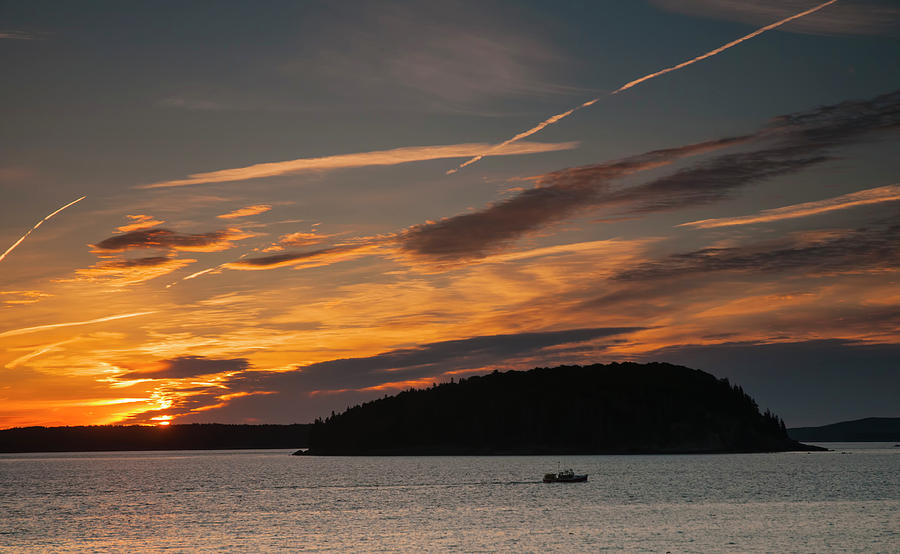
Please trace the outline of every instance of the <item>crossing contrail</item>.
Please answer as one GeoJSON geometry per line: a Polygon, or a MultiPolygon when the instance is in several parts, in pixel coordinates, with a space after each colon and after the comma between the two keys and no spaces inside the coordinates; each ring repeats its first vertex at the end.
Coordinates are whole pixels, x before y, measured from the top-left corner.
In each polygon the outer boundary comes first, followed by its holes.
{"type": "MultiPolygon", "coordinates": [[[[836,0],[829,0],[817,6],[778,21],[758,29],[751,33],[689,60],[644,76],[629,82],[614,91],[609,95],[618,94],[639,84],[664,74],[678,70],[713,56],[765,32],[776,28],[796,19],[806,16],[838,1],[836,0]]],[[[472,158],[463,163],[456,168],[447,171],[446,174],[453,174],[462,168],[477,162],[495,151],[534,134],[551,125],[567,117],[580,109],[588,107],[600,100],[603,97],[597,97],[581,104],[569,110],[553,116],[528,130],[522,132],[507,140],[492,147],[483,153],[472,158]]]]}
{"type": "Polygon", "coordinates": [[[119,315],[109,316],[83,321],[41,325],[11,330],[0,333],[0,338],[19,335],[51,329],[64,327],[85,325],[134,317],[156,313],[155,311],[145,311],[119,315]]]}
{"type": "Polygon", "coordinates": [[[0,257],[0,262],[13,250],[21,243],[35,230],[44,222],[50,219],[60,212],[86,198],[86,196],[83,196],[65,205],[53,212],[41,220],[24,235],[4,252],[0,257]]]}

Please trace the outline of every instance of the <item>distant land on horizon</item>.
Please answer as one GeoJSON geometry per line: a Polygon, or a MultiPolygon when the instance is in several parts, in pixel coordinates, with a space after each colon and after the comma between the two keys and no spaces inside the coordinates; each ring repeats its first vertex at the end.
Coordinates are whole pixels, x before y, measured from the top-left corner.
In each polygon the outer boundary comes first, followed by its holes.
{"type": "Polygon", "coordinates": [[[310,455],[420,455],[613,454],[762,452],[823,449],[791,440],[781,419],[769,412],[760,413],[757,403],[738,386],[699,370],[662,363],[614,363],[606,365],[572,366],[492,373],[401,393],[356,406],[324,419],[317,419],[310,430],[310,455]]]}
{"type": "Polygon", "coordinates": [[[788,434],[792,439],[800,441],[823,442],[900,442],[900,417],[870,417],[861,419],[841,422],[815,427],[800,427],[788,429],[788,434]]]}
{"type": "Polygon", "coordinates": [[[271,449],[277,448],[292,449],[307,447],[309,424],[276,425],[272,424],[175,424],[170,426],[110,425],[59,427],[25,427],[0,430],[0,453],[124,451],[184,450],[271,449]]]}

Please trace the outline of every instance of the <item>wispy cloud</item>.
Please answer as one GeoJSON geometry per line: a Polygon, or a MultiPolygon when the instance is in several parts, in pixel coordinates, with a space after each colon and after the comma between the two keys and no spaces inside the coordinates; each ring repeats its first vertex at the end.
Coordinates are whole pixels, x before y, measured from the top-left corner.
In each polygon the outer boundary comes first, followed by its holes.
{"type": "Polygon", "coordinates": [[[894,92],[866,100],[844,102],[807,111],[776,117],[771,124],[757,132],[754,137],[761,145],[750,151],[722,154],[687,168],[640,185],[617,191],[605,197],[603,201],[612,206],[622,206],[623,213],[644,214],[696,206],[725,199],[739,188],[768,179],[791,174],[834,159],[833,149],[865,139],[877,138],[885,132],[896,131],[900,126],[900,92],[894,92]]]}
{"type": "MultiPolygon", "coordinates": [[[[390,381],[441,374],[449,370],[482,367],[492,363],[507,362],[510,358],[530,354],[543,349],[566,344],[578,343],[640,331],[640,327],[618,327],[614,328],[591,328],[475,337],[431,343],[412,348],[394,350],[370,357],[335,360],[304,366],[294,376],[313,390],[323,389],[367,387],[390,381]]],[[[282,373],[281,379],[291,380],[290,374],[282,373]]]]}
{"type": "MultiPolygon", "coordinates": [[[[287,161],[256,164],[245,167],[193,174],[186,178],[173,180],[138,186],[137,188],[148,189],[183,186],[210,183],[228,182],[290,174],[307,171],[320,171],[370,166],[384,166],[438,159],[468,157],[488,149],[491,145],[480,143],[433,146],[406,147],[389,150],[377,151],[312,158],[304,158],[287,161]]],[[[578,142],[546,143],[523,142],[518,144],[505,146],[491,155],[522,155],[574,149],[578,146],[578,142]]]]}
{"type": "MultiPolygon", "coordinates": [[[[612,179],[671,163],[677,159],[700,154],[742,143],[749,137],[735,137],[650,152],[604,164],[567,170],[540,177],[538,187],[521,192],[512,198],[492,205],[484,209],[414,226],[400,232],[359,239],[355,242],[300,252],[289,252],[245,259],[223,264],[224,268],[240,270],[263,270],[292,266],[296,268],[315,267],[375,254],[385,255],[394,258],[445,264],[485,257],[524,235],[594,206],[612,179]]],[[[318,235],[302,234],[299,246],[306,240],[314,240],[318,235]]]]}
{"type": "Polygon", "coordinates": [[[290,266],[299,268],[314,267],[374,254],[414,263],[424,262],[440,266],[472,261],[494,255],[523,236],[592,209],[617,209],[624,213],[642,215],[697,206],[723,200],[742,187],[799,171],[833,159],[831,149],[900,128],[900,91],[866,100],[850,101],[777,117],[768,125],[753,134],[719,139],[649,152],[618,160],[560,170],[532,178],[538,185],[479,210],[413,226],[401,231],[377,237],[360,238],[355,242],[301,252],[290,252],[241,260],[223,265],[229,269],[259,270],[290,266]],[[635,186],[613,189],[616,179],[650,169],[662,167],[684,158],[744,146],[746,151],[718,154],[694,165],[635,186]]]}
{"type": "Polygon", "coordinates": [[[78,326],[129,318],[152,314],[157,312],[153,311],[144,311],[104,317],[83,321],[51,324],[28,327],[10,330],[0,333],[0,338],[20,335],[52,329],[65,327],[78,326]]]}
{"type": "MultiPolygon", "coordinates": [[[[863,0],[857,0],[849,3],[840,3],[826,11],[793,23],[783,30],[789,32],[815,34],[875,34],[895,32],[900,24],[900,9],[883,2],[874,2],[863,0]]],[[[749,2],[742,0],[650,0],[656,5],[668,11],[693,15],[701,17],[737,21],[752,24],[758,24],[795,13],[809,5],[808,0],[756,0],[749,2]]]]}
{"type": "Polygon", "coordinates": [[[722,139],[647,153],[616,161],[564,169],[536,177],[538,186],[481,210],[413,227],[402,238],[403,248],[421,256],[450,259],[476,256],[525,234],[590,209],[605,208],[640,215],[697,206],[723,200],[740,188],[769,179],[797,172],[832,159],[831,149],[900,128],[900,91],[866,100],[850,101],[778,117],[752,135],[722,139]],[[678,159],[743,145],[757,147],[739,152],[725,152],[675,172],[638,185],[614,190],[611,185],[616,178],[643,170],[662,166],[678,159]]]}
{"type": "Polygon", "coordinates": [[[264,270],[285,267],[307,268],[333,264],[338,262],[353,260],[363,256],[374,254],[383,247],[383,240],[374,240],[369,242],[357,244],[345,244],[304,252],[288,252],[260,257],[248,258],[224,264],[220,267],[236,270],[264,270]]]}
{"type": "Polygon", "coordinates": [[[241,208],[225,214],[218,215],[217,218],[224,219],[232,219],[246,217],[263,213],[271,210],[272,205],[260,204],[258,205],[254,205],[241,208]]]}
{"type": "Polygon", "coordinates": [[[7,369],[12,369],[32,359],[52,351],[58,350],[60,346],[74,342],[80,339],[77,336],[76,338],[68,339],[45,345],[11,361],[3,366],[7,369]]]}
{"type": "MultiPolygon", "coordinates": [[[[475,336],[463,339],[441,341],[387,351],[371,356],[337,359],[276,371],[242,371],[218,383],[234,397],[253,394],[278,392],[276,396],[266,399],[280,410],[286,408],[288,403],[296,403],[296,399],[318,393],[357,390],[373,392],[422,379],[442,379],[462,370],[486,372],[492,364],[506,364],[556,347],[605,340],[614,341],[615,337],[638,331],[641,327],[605,327],[601,328],[583,328],[554,331],[475,336]]],[[[214,392],[204,391],[200,392],[214,398],[185,397],[163,413],[174,415],[187,414],[223,395],[223,389],[214,392]]],[[[202,364],[210,369],[215,366],[214,360],[202,364]]],[[[220,402],[214,407],[222,409],[226,405],[220,402]]],[[[239,360],[225,360],[239,365],[239,360]]],[[[146,412],[138,417],[147,417],[151,412],[146,412]]]]}
{"type": "MultiPolygon", "coordinates": [[[[689,60],[630,81],[612,92],[611,96],[617,94],[656,77],[678,70],[718,54],[745,41],[797,19],[804,17],[838,1],[836,0],[830,0],[815,7],[782,19],[759,29],[751,33],[689,60]]],[[[514,136],[489,149],[485,150],[453,169],[447,171],[446,174],[451,174],[490,155],[496,155],[497,150],[508,147],[519,140],[526,138],[567,117],[580,109],[588,107],[599,101],[603,97],[597,97],[559,114],[554,115],[533,127],[514,136]]]]}
{"type": "Polygon", "coordinates": [[[658,261],[649,262],[619,273],[614,279],[625,281],[669,279],[698,274],[708,275],[714,272],[801,272],[805,275],[843,273],[863,273],[885,271],[895,271],[900,268],[900,225],[885,228],[877,227],[797,237],[788,244],[779,245],[770,243],[753,244],[745,246],[722,248],[714,247],[673,255],[658,261]]]}
{"type": "Polygon", "coordinates": [[[42,219],[20,238],[14,243],[2,254],[0,254],[0,262],[30,235],[34,231],[41,226],[41,224],[50,219],[57,214],[69,207],[83,200],[87,196],[83,196],[63,206],[42,219]]]}
{"type": "Polygon", "coordinates": [[[0,32],[0,40],[31,40],[37,38],[32,34],[24,31],[10,30],[4,30],[0,32]]]}
{"type": "Polygon", "coordinates": [[[41,298],[49,297],[54,295],[45,292],[33,290],[13,290],[9,291],[0,291],[0,303],[9,305],[20,304],[30,304],[39,302],[41,298]],[[7,299],[2,299],[6,297],[10,297],[7,299]]]}
{"type": "Polygon", "coordinates": [[[117,260],[103,260],[88,268],[76,270],[77,278],[67,281],[101,281],[112,286],[128,286],[148,281],[175,271],[197,261],[193,259],[179,259],[162,256],[154,256],[142,258],[117,260]]]}
{"type": "Polygon", "coordinates": [[[127,218],[133,221],[133,223],[121,226],[116,229],[118,232],[125,233],[138,230],[150,228],[165,223],[163,220],[158,220],[151,216],[143,214],[136,215],[126,215],[127,218]]]}
{"type": "Polygon", "coordinates": [[[567,218],[597,205],[614,179],[669,164],[679,159],[743,143],[751,137],[733,137],[649,152],[615,161],[563,170],[539,177],[537,187],[520,192],[515,196],[481,210],[411,227],[402,233],[400,240],[401,248],[410,254],[445,262],[480,257],[531,232],[567,218]]]}
{"type": "Polygon", "coordinates": [[[752,215],[724,218],[707,219],[684,223],[677,225],[701,228],[710,228],[763,223],[811,216],[834,211],[887,202],[900,201],[900,184],[893,184],[864,190],[827,199],[803,203],[765,210],[752,215]]]}
{"type": "Polygon", "coordinates": [[[251,366],[245,358],[229,359],[213,359],[200,356],[183,356],[164,361],[151,367],[138,369],[116,376],[116,380],[129,379],[179,379],[213,374],[244,371],[251,366]]]}
{"type": "Polygon", "coordinates": [[[279,237],[278,241],[270,246],[263,249],[263,252],[271,252],[280,251],[286,248],[299,248],[321,244],[327,240],[338,236],[333,234],[319,234],[314,229],[310,232],[298,232],[285,234],[279,237]]]}
{"type": "Polygon", "coordinates": [[[246,232],[239,229],[229,229],[197,234],[183,234],[167,229],[154,229],[134,231],[110,237],[93,245],[97,253],[114,252],[121,252],[137,249],[151,249],[174,250],[194,252],[211,252],[225,250],[233,247],[233,242],[256,236],[255,234],[246,232]]]}

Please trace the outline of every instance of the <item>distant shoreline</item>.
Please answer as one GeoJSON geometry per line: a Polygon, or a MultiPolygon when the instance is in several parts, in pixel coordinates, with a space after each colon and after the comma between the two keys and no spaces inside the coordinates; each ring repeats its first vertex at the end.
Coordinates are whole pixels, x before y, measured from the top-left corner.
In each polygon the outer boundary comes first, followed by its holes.
{"type": "Polygon", "coordinates": [[[114,426],[29,427],[0,430],[0,453],[107,452],[138,451],[186,451],[276,449],[294,450],[308,446],[309,424],[276,425],[272,424],[249,425],[243,424],[178,424],[167,426],[114,426]]]}
{"type": "Polygon", "coordinates": [[[849,421],[845,421],[817,427],[804,427],[790,428],[786,431],[793,440],[812,442],[900,442],[900,418],[888,417],[872,417],[849,421]]]}
{"type": "Polygon", "coordinates": [[[799,443],[797,448],[766,451],[754,450],[736,450],[732,451],[712,450],[641,451],[606,451],[602,452],[552,451],[519,452],[505,451],[463,452],[437,451],[432,452],[424,451],[374,451],[363,453],[346,453],[342,454],[326,453],[321,454],[302,449],[296,451],[291,455],[298,456],[325,457],[415,457],[514,457],[559,456],[667,456],[704,455],[753,454],[761,454],[787,452],[825,452],[831,449],[814,445],[799,443]]]}

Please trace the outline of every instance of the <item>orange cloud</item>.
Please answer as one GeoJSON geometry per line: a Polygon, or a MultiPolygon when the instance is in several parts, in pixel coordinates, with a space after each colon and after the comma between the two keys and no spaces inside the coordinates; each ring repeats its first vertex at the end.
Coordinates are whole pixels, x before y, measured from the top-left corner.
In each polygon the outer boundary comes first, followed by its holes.
{"type": "Polygon", "coordinates": [[[255,205],[249,206],[224,214],[216,216],[221,219],[231,219],[251,216],[266,212],[271,210],[271,205],[259,204],[261,205],[255,205]]]}
{"type": "Polygon", "coordinates": [[[299,269],[329,265],[337,262],[352,260],[364,256],[374,254],[383,248],[382,244],[373,241],[373,243],[341,245],[305,252],[291,252],[241,260],[224,264],[220,267],[237,270],[264,270],[292,266],[299,269]]]}
{"type": "Polygon", "coordinates": [[[136,317],[156,313],[155,311],[145,311],[104,317],[83,321],[42,325],[9,330],[4,332],[0,332],[0,338],[14,336],[47,330],[55,328],[86,325],[91,324],[122,319],[136,317]]]}
{"type": "Polygon", "coordinates": [[[264,252],[275,252],[283,250],[285,248],[300,248],[320,244],[326,240],[338,236],[333,234],[318,234],[314,229],[310,232],[299,232],[291,233],[280,236],[277,242],[262,250],[264,252]]]}
{"type": "Polygon", "coordinates": [[[6,364],[4,367],[8,369],[12,369],[25,362],[49,352],[57,350],[60,346],[77,341],[77,337],[73,339],[69,339],[41,346],[37,349],[17,358],[6,364]]]}
{"type": "MultiPolygon", "coordinates": [[[[263,163],[245,167],[193,174],[186,178],[160,182],[136,187],[144,189],[184,186],[207,183],[227,182],[291,174],[306,171],[319,171],[370,166],[384,166],[438,159],[466,157],[474,155],[492,146],[482,143],[433,146],[406,147],[389,150],[338,155],[315,158],[304,158],[279,162],[263,163]]],[[[547,143],[522,142],[514,145],[508,145],[492,151],[492,155],[522,155],[574,149],[578,146],[578,142],[547,143]]]]}
{"type": "Polygon", "coordinates": [[[79,277],[74,280],[99,280],[114,286],[125,286],[132,285],[147,281],[170,273],[197,261],[193,259],[179,259],[160,256],[142,258],[105,261],[101,261],[87,269],[79,269],[75,272],[79,277]]]}
{"type": "Polygon", "coordinates": [[[198,234],[184,234],[166,229],[156,229],[138,230],[107,238],[93,246],[95,253],[120,252],[136,249],[157,249],[196,252],[212,252],[226,250],[233,247],[233,242],[259,235],[234,228],[198,234]]]}
{"type": "Polygon", "coordinates": [[[703,229],[710,228],[761,223],[811,216],[856,207],[900,200],[900,184],[894,184],[860,191],[818,201],[809,202],[765,210],[752,215],[728,218],[707,219],[684,223],[677,226],[689,226],[703,229]]]}
{"type": "Polygon", "coordinates": [[[148,228],[163,224],[166,221],[154,219],[152,216],[140,214],[138,215],[126,215],[126,217],[134,221],[134,223],[129,224],[118,227],[116,231],[124,233],[148,228]]]}
{"type": "Polygon", "coordinates": [[[2,300],[2,303],[10,305],[17,304],[30,304],[38,302],[43,298],[53,296],[50,294],[33,290],[24,290],[20,291],[0,291],[0,297],[4,296],[8,296],[11,298],[2,300]]]}

